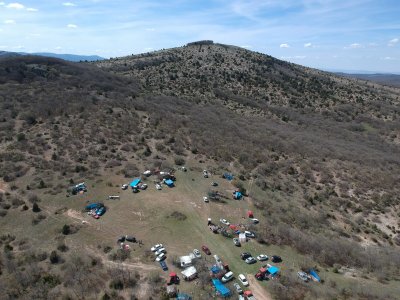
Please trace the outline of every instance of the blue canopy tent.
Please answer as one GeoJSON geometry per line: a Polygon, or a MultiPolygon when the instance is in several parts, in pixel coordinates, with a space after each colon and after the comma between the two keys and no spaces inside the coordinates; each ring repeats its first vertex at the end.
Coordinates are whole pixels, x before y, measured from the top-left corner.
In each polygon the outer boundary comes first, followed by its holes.
{"type": "Polygon", "coordinates": [[[213,265],[210,270],[212,270],[210,271],[214,274],[218,274],[221,270],[217,265],[213,265]]]}
{"type": "Polygon", "coordinates": [[[267,270],[269,274],[273,277],[277,275],[278,275],[279,271],[279,268],[275,266],[272,266],[267,269],[267,270]]]}
{"type": "Polygon", "coordinates": [[[173,187],[174,186],[174,182],[170,179],[167,179],[163,182],[169,187],[173,187]]]}
{"type": "Polygon", "coordinates": [[[223,297],[227,297],[231,295],[231,293],[229,289],[223,285],[223,283],[218,279],[212,279],[212,281],[219,295],[223,297]]]}
{"type": "Polygon", "coordinates": [[[139,178],[137,178],[133,180],[130,184],[131,188],[136,188],[137,186],[141,181],[141,179],[139,178]]]}

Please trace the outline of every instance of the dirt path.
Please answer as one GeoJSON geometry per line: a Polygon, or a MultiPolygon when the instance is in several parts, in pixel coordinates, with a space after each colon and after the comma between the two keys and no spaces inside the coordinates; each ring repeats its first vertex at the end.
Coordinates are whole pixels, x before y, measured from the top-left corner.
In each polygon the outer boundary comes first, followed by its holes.
{"type": "Polygon", "coordinates": [[[273,299],[267,290],[261,286],[259,282],[254,278],[254,275],[248,273],[247,278],[249,282],[249,290],[251,290],[254,296],[257,300],[271,300],[273,299]]]}
{"type": "Polygon", "coordinates": [[[130,270],[135,270],[139,269],[145,271],[159,271],[160,269],[160,267],[155,265],[151,265],[137,262],[138,263],[130,263],[120,262],[110,261],[103,258],[103,262],[106,266],[113,267],[121,267],[121,266],[130,270]]]}

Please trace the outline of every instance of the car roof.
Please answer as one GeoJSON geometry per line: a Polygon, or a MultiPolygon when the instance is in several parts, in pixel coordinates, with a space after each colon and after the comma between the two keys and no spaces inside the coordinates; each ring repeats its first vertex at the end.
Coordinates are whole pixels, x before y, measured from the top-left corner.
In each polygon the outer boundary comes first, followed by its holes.
{"type": "Polygon", "coordinates": [[[238,277],[242,279],[246,279],[245,275],[243,274],[239,274],[239,276],[238,277]]]}
{"type": "Polygon", "coordinates": [[[234,272],[231,271],[227,272],[224,276],[228,277],[229,276],[233,275],[233,273],[234,272]]]}

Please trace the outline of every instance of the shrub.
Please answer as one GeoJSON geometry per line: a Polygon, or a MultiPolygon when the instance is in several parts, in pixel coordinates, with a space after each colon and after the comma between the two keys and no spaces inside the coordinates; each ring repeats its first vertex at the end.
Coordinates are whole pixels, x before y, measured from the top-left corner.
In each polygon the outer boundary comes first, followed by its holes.
{"type": "Polygon", "coordinates": [[[49,259],[52,264],[56,264],[60,262],[60,257],[56,251],[52,251],[50,255],[49,259]]]}
{"type": "Polygon", "coordinates": [[[41,210],[36,202],[34,204],[33,202],[32,211],[36,213],[36,212],[40,212],[41,210]]]}
{"type": "Polygon", "coordinates": [[[64,225],[62,229],[62,234],[67,235],[71,233],[71,229],[69,225],[65,224],[64,225]]]}
{"type": "Polygon", "coordinates": [[[174,159],[176,165],[181,166],[185,164],[185,162],[184,158],[180,157],[175,157],[175,161],[174,159]]]}

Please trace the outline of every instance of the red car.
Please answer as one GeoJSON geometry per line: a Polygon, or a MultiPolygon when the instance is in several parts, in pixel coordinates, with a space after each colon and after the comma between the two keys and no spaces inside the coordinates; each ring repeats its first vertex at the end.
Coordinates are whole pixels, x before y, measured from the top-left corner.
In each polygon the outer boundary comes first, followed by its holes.
{"type": "Polygon", "coordinates": [[[203,245],[201,248],[207,255],[211,255],[211,252],[207,246],[203,245]]]}

